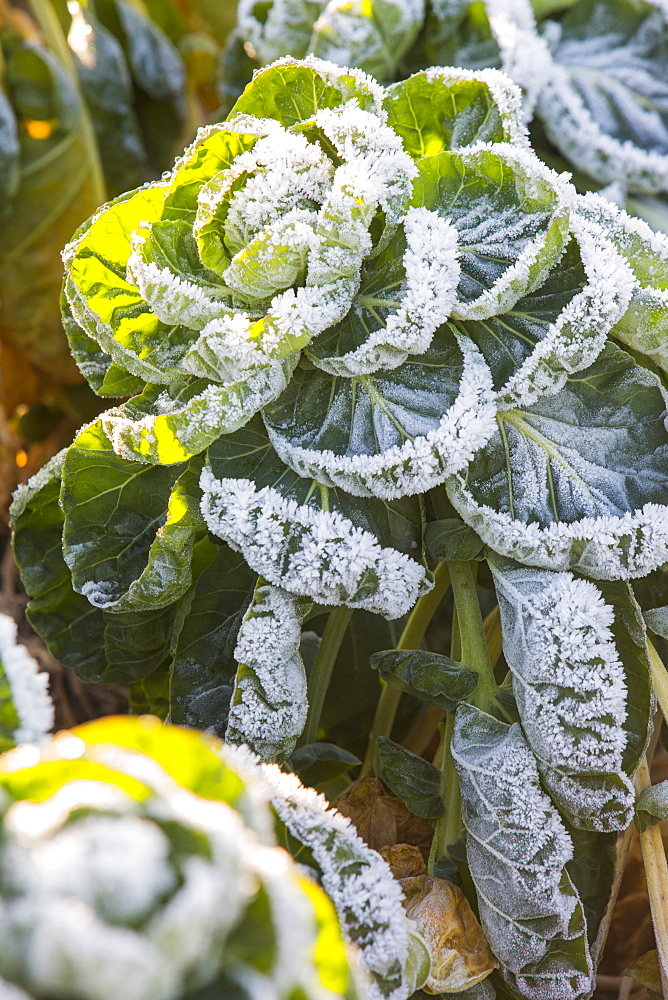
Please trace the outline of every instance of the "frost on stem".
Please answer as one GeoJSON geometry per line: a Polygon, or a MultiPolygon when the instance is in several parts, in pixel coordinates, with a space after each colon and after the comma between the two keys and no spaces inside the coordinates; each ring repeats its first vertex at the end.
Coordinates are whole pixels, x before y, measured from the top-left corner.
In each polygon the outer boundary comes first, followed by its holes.
{"type": "Polygon", "coordinates": [[[576,579],[569,573],[552,573],[517,566],[490,559],[501,613],[505,656],[513,676],[513,688],[524,732],[537,761],[541,776],[550,794],[576,827],[604,832],[626,829],[632,817],[634,800],[632,781],[623,768],[623,754],[627,744],[626,731],[628,688],[611,629],[615,614],[592,582],[576,579]]]}
{"type": "MultiPolygon", "coordinates": [[[[370,1000],[406,1000],[425,980],[429,969],[416,982],[411,955],[424,953],[424,944],[414,935],[401,903],[402,893],[386,862],[359,837],[348,819],[329,807],[325,797],[302,785],[296,775],[284,773],[276,765],[264,765],[258,770],[274,809],[293,837],[310,849],[320,872],[323,886],[335,905],[344,934],[349,942],[360,948],[365,966],[373,978],[369,991],[370,1000]]],[[[234,751],[234,757],[249,766],[257,761],[241,749],[234,751]]]]}
{"type": "Polygon", "coordinates": [[[48,673],[40,672],[37,664],[23,645],[17,642],[17,628],[13,619],[4,614],[0,614],[0,747],[27,742],[44,740],[54,724],[54,706],[48,690],[48,673]]]}
{"type": "Polygon", "coordinates": [[[556,809],[541,788],[536,761],[517,724],[509,726],[468,705],[458,708],[451,748],[462,791],[462,816],[467,833],[467,858],[479,901],[481,923],[493,952],[502,964],[503,978],[527,1000],[586,1000],[594,989],[594,972],[588,948],[583,907],[565,866],[573,857],[573,845],[556,809]]]}
{"type": "Polygon", "coordinates": [[[306,677],[300,653],[301,624],[311,604],[307,599],[296,597],[279,588],[264,584],[261,580],[256,588],[253,601],[245,615],[239,631],[234,655],[239,665],[231,702],[226,740],[234,744],[246,744],[264,760],[284,760],[291,752],[305,725],[308,708],[306,677]]]}
{"type": "Polygon", "coordinates": [[[382,547],[370,532],[359,528],[339,513],[314,509],[283,497],[272,487],[257,488],[254,482],[240,479],[216,479],[209,468],[204,468],[200,484],[203,490],[202,513],[209,530],[242,554],[252,568],[277,587],[327,605],[343,605],[374,611],[392,619],[405,614],[422,594],[432,588],[421,565],[393,548],[382,547]]]}

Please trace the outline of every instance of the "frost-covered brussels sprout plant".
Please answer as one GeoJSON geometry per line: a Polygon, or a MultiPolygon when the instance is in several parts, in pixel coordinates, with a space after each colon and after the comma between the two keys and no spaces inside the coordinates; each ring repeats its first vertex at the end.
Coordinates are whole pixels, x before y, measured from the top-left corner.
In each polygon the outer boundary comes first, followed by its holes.
{"type": "MultiPolygon", "coordinates": [[[[281,61],[256,75],[225,122],[206,127],[163,180],[122,196],[83,225],[65,251],[64,313],[73,355],[97,393],[128,400],[108,410],[18,493],[13,504],[14,547],[31,600],[28,616],[55,655],[85,679],[129,683],[134,707],[220,734],[336,793],[368,747],[362,773],[378,772],[416,814],[436,822],[430,869],[462,880],[501,968],[482,989],[525,1000],[577,1000],[591,995],[615,867],[615,838],[634,818],[633,781],[646,751],[653,708],[652,674],[662,700],[666,673],[647,643],[642,610],[668,603],[658,568],[668,559],[668,434],[666,416],[668,241],[597,195],[582,196],[534,155],[521,122],[519,90],[500,71],[428,70],[383,89],[362,72],[311,59],[281,61]],[[407,734],[426,751],[447,711],[436,767],[389,738],[407,734]]],[[[410,995],[416,980],[388,962],[381,923],[366,923],[367,905],[356,896],[343,924],[372,950],[376,989],[396,1000],[410,995]]],[[[302,828],[315,840],[318,823],[306,817],[302,828]]]]}

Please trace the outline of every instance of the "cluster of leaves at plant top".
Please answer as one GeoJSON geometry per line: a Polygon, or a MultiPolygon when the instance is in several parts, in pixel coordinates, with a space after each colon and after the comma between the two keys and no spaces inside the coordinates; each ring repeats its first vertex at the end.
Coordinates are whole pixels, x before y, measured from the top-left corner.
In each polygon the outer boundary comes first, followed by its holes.
{"type": "Polygon", "coordinates": [[[388,83],[434,65],[472,68],[502,68],[524,89],[524,120],[532,122],[533,146],[547,163],[559,170],[570,170],[579,191],[604,189],[607,196],[660,230],[668,230],[668,16],[661,0],[386,0],[343,4],[335,0],[240,0],[237,27],[229,39],[221,66],[220,93],[236,94],[255,68],[287,54],[301,59],[309,52],[344,66],[357,66],[388,83]]]}
{"type": "MultiPolygon", "coordinates": [[[[668,240],[594,193],[582,195],[534,154],[523,125],[521,91],[499,70],[430,69],[385,88],[364,73],[313,58],[281,60],[255,76],[225,121],[205,127],[163,178],[120,196],[79,228],[65,251],[64,319],[74,359],[96,394],[128,401],[108,409],[17,493],[13,505],[14,548],[31,601],[27,615],[54,655],[85,679],[130,683],[135,704],[248,745],[266,760],[286,761],[302,736],[308,712],[306,667],[319,640],[309,625],[325,609],[348,607],[371,655],[389,648],[382,620],[399,621],[433,586],[438,561],[481,559],[500,609],[507,674],[493,697],[481,697],[467,662],[373,658],[386,680],[453,714],[452,758],[460,780],[465,841],[446,860],[460,862],[500,972],[492,974],[498,994],[527,1000],[588,998],[594,989],[598,929],[614,875],[614,838],[633,818],[633,776],[645,749],[653,710],[644,621],[632,587],[668,560],[668,437],[665,396],[668,240]]],[[[382,996],[405,1000],[415,987],[405,950],[376,945],[356,901],[349,919],[370,948],[366,960],[382,996]]],[[[358,699],[351,662],[334,667],[333,700],[344,690],[366,732],[374,702],[362,664],[358,699]]],[[[396,773],[414,766],[403,751],[383,743],[380,751],[396,773]]],[[[337,716],[325,704],[319,744],[337,716]]]]}
{"type": "Polygon", "coordinates": [[[2,233],[0,256],[0,352],[0,430],[3,471],[10,475],[15,451],[47,437],[63,416],[74,418],[74,428],[96,411],[80,384],[80,376],[70,356],[60,316],[61,250],[76,225],[109,197],[160,175],[195,129],[210,117],[216,107],[215,74],[219,49],[234,19],[233,2],[214,18],[207,3],[145,2],[141,0],[92,0],[86,3],[44,0],[21,4],[3,0],[0,4],[0,218],[2,233]]]}

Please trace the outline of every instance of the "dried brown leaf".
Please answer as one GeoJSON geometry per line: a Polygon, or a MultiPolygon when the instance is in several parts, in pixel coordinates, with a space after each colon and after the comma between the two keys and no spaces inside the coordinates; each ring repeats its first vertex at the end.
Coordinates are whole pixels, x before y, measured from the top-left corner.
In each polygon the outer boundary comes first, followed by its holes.
{"type": "Polygon", "coordinates": [[[348,792],[336,801],[336,809],[349,818],[362,838],[371,848],[380,851],[385,847],[397,844],[410,844],[420,847],[423,856],[427,857],[433,834],[433,826],[428,820],[415,816],[398,797],[392,794],[378,778],[369,776],[363,779],[348,792]]]}
{"type": "Polygon", "coordinates": [[[380,852],[381,856],[386,860],[394,877],[398,880],[424,875],[428,872],[425,861],[419,847],[410,844],[402,843],[384,847],[380,852]]]}
{"type": "Polygon", "coordinates": [[[490,949],[483,932],[463,892],[450,882],[425,875],[402,879],[400,883],[405,895],[404,907],[427,945],[432,956],[432,970],[423,991],[429,994],[451,993],[467,989],[486,977],[498,964],[490,949]]]}

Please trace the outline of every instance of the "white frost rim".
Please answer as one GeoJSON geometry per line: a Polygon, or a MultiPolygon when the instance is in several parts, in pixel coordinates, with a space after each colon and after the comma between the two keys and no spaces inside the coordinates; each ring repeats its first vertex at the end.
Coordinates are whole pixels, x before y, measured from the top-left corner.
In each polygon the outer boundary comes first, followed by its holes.
{"type": "Polygon", "coordinates": [[[430,210],[423,208],[410,208],[403,223],[407,245],[403,260],[406,286],[402,303],[388,318],[384,327],[374,331],[361,346],[340,356],[320,357],[307,350],[309,357],[317,367],[335,375],[352,376],[372,373],[380,369],[392,369],[401,365],[409,354],[422,354],[429,348],[435,330],[446,321],[454,304],[461,271],[457,258],[457,233],[453,225],[430,210]]]}
{"type": "MultiPolygon", "coordinates": [[[[210,385],[179,409],[165,390],[162,413],[148,415],[140,419],[133,419],[119,409],[112,409],[101,415],[103,428],[110,440],[114,451],[119,457],[135,461],[164,464],[164,458],[160,457],[160,424],[163,424],[166,439],[173,438],[187,453],[196,454],[206,447],[202,442],[205,436],[210,442],[223,433],[231,433],[245,425],[261,408],[278,397],[287,385],[299,355],[295,355],[278,362],[270,363],[250,375],[245,382],[241,381],[226,386],[210,385]]],[[[173,459],[176,463],[184,460],[184,455],[173,459]]],[[[160,405],[159,398],[154,405],[160,405]]]]}
{"type": "Polygon", "coordinates": [[[476,452],[488,442],[496,429],[496,407],[491,373],[478,348],[466,338],[457,338],[464,357],[464,364],[458,396],[435,428],[424,435],[394,446],[379,454],[369,455],[339,456],[328,450],[322,451],[291,445],[280,435],[267,426],[270,439],[279,457],[302,477],[314,478],[325,485],[338,486],[355,496],[374,496],[387,500],[421,493],[443,482],[448,476],[465,468],[476,452]]]}
{"type": "Polygon", "coordinates": [[[476,502],[461,475],[456,475],[447,481],[446,488],[451,501],[462,517],[494,551],[527,565],[556,571],[577,570],[594,579],[611,580],[642,578],[668,560],[668,507],[650,503],[635,511],[619,515],[605,515],[598,517],[586,517],[572,523],[556,522],[543,529],[537,522],[526,524],[514,519],[508,514],[476,502]]]}
{"type": "MultiPolygon", "coordinates": [[[[361,949],[365,966],[372,976],[395,979],[399,977],[408,957],[411,927],[402,905],[402,893],[386,862],[360,838],[350,820],[329,806],[325,798],[313,789],[303,786],[296,775],[284,773],[276,764],[260,765],[256,757],[245,748],[226,749],[224,759],[230,756],[233,767],[240,765],[245,771],[252,765],[280,819],[298,840],[310,848],[322,872],[323,886],[335,905],[346,940],[361,949]]],[[[408,988],[400,983],[388,994],[373,982],[369,987],[371,1000],[405,1000],[408,988]]]]}
{"type": "Polygon", "coordinates": [[[301,625],[310,603],[277,587],[259,584],[253,601],[245,615],[238,636],[234,656],[239,665],[229,715],[225,740],[233,744],[246,744],[264,760],[272,760],[289,756],[305,726],[308,708],[306,676],[300,652],[301,625]]]}
{"type": "Polygon", "coordinates": [[[563,253],[567,236],[568,220],[575,198],[575,190],[564,175],[558,174],[541,162],[532,150],[521,145],[515,146],[508,143],[486,143],[482,142],[456,151],[456,155],[467,165],[471,163],[473,170],[481,153],[490,153],[521,173],[530,181],[535,181],[550,188],[555,196],[547,230],[528,244],[517,258],[492,285],[471,303],[456,301],[453,315],[462,320],[476,320],[487,319],[507,311],[524,295],[532,291],[542,283],[550,269],[563,253]],[[562,227],[563,237],[560,248],[547,245],[553,239],[555,227],[562,227]]]}
{"type": "Polygon", "coordinates": [[[588,173],[603,183],[622,182],[636,193],[652,194],[664,191],[668,186],[668,156],[636,146],[632,141],[615,139],[602,130],[570,82],[568,71],[545,52],[545,57],[551,59],[550,74],[537,98],[536,109],[544,123],[548,136],[562,152],[588,173]]]}
{"type": "Polygon", "coordinates": [[[542,396],[554,394],[562,388],[569,374],[585,369],[595,361],[605,345],[607,334],[625,313],[637,282],[624,259],[601,229],[575,213],[571,218],[571,229],[577,240],[588,284],[572,298],[531,354],[498,393],[498,408],[530,405],[542,396]]]}
{"type": "Polygon", "coordinates": [[[390,547],[382,547],[371,533],[357,527],[339,512],[327,512],[305,506],[284,497],[272,487],[257,488],[253,481],[240,479],[216,479],[210,468],[204,467],[199,481],[203,492],[201,511],[209,530],[243,555],[250,567],[276,586],[326,605],[344,604],[380,613],[389,619],[401,617],[432,587],[422,566],[406,555],[390,547]]]}

